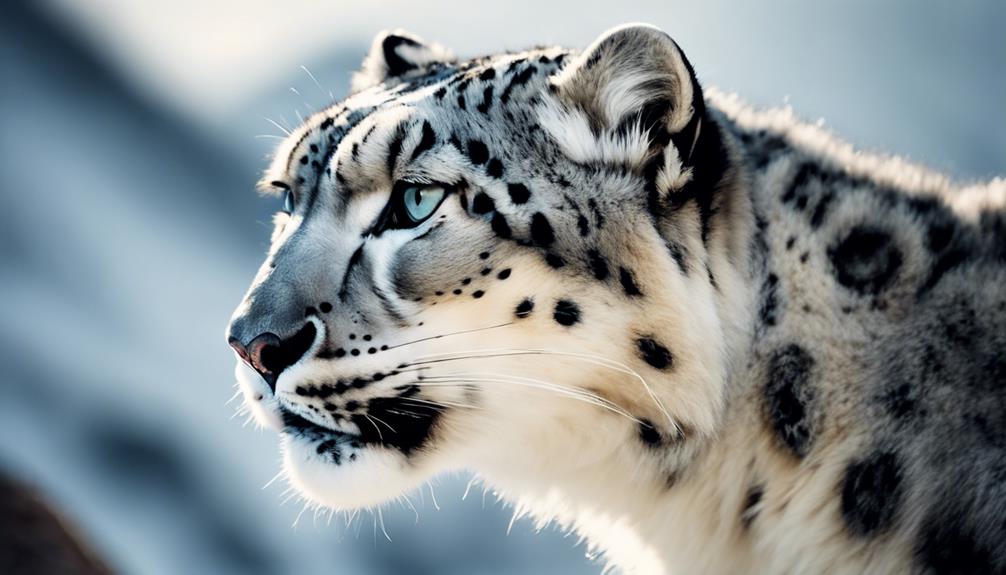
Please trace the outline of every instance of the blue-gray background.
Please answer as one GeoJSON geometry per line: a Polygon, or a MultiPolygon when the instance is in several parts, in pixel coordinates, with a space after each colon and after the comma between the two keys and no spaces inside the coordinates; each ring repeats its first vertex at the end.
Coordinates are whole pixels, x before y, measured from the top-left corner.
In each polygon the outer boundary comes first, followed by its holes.
{"type": "Polygon", "coordinates": [[[188,0],[158,3],[123,0],[52,0],[30,3],[5,2],[0,11],[0,183],[4,207],[0,245],[0,469],[39,487],[119,572],[150,574],[197,573],[473,574],[599,572],[573,538],[549,529],[538,535],[526,519],[506,534],[509,512],[477,488],[462,502],[465,476],[443,478],[434,488],[440,510],[428,489],[412,497],[419,510],[392,504],[383,513],[391,544],[365,513],[347,530],[342,517],[315,519],[309,512],[291,527],[302,507],[296,500],[281,506],[283,485],[262,488],[278,470],[277,438],[231,419],[232,357],[223,340],[224,325],[266,250],[273,201],[256,197],[252,187],[279,132],[265,117],[286,126],[344,91],[374,32],[398,25],[445,44],[461,56],[546,43],[584,46],[608,26],[627,21],[650,21],[670,32],[689,55],[703,82],[736,92],[757,105],[791,105],[799,115],[824,124],[861,147],[897,153],[946,171],[959,180],[984,179],[1006,171],[1006,2],[920,2],[916,0],[819,2],[623,1],[596,6],[574,2],[508,1],[452,3],[437,1],[231,3],[188,0]],[[300,68],[311,69],[320,87],[300,68]]]}

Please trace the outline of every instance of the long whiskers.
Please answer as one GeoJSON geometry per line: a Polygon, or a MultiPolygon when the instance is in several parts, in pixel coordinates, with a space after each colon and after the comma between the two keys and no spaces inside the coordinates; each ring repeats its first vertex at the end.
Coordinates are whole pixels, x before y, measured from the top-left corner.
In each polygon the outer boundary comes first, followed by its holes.
{"type": "Polygon", "coordinates": [[[417,360],[399,365],[401,369],[411,367],[471,359],[484,359],[528,355],[547,355],[558,356],[595,365],[616,371],[630,376],[639,381],[649,396],[654,402],[671,427],[678,432],[681,430],[660,399],[642,376],[629,366],[615,360],[591,354],[544,349],[502,348],[485,349],[431,354],[423,356],[418,356],[417,360]]]}
{"type": "Polygon", "coordinates": [[[445,333],[426,337],[390,346],[388,349],[395,349],[422,342],[453,336],[473,333],[495,329],[513,325],[513,322],[507,322],[501,324],[471,329],[445,333]]]}
{"type": "Polygon", "coordinates": [[[615,403],[598,395],[582,389],[537,379],[511,375],[483,372],[463,372],[446,375],[426,377],[417,384],[422,387],[456,387],[460,384],[481,383],[495,383],[506,384],[552,392],[562,396],[581,401],[613,412],[638,424],[643,422],[615,403]]]}

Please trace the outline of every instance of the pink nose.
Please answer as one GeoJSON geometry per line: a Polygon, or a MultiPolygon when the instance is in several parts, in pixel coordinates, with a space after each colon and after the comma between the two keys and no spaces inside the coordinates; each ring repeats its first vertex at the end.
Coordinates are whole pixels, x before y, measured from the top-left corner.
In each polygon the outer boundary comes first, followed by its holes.
{"type": "Polygon", "coordinates": [[[285,340],[281,340],[276,334],[267,332],[254,337],[246,346],[236,337],[232,336],[228,338],[228,342],[242,360],[260,374],[274,392],[276,380],[285,369],[299,361],[311,346],[316,336],[316,329],[313,323],[306,323],[297,333],[285,340]]]}

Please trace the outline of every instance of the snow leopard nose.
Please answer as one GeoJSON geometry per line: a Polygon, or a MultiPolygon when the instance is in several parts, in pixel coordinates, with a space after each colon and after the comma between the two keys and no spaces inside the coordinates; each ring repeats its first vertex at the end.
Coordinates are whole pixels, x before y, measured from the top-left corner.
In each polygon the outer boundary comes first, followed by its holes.
{"type": "Polygon", "coordinates": [[[229,335],[228,342],[242,360],[260,374],[269,386],[271,390],[275,391],[276,380],[285,369],[299,361],[311,346],[315,339],[317,331],[313,323],[308,322],[296,333],[284,340],[274,333],[268,332],[257,335],[245,345],[236,334],[229,335]]]}

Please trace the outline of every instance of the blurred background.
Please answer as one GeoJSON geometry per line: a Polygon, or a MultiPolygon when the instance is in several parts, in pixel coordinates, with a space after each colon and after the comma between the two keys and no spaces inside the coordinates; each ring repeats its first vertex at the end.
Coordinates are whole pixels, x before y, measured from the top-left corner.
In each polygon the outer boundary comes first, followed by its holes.
{"type": "MultiPolygon", "coordinates": [[[[682,45],[704,83],[733,91],[760,106],[791,105],[804,119],[817,120],[860,147],[900,154],[969,181],[1006,173],[1006,3],[999,0],[947,2],[848,0],[840,2],[622,1],[595,6],[573,1],[418,2],[382,1],[271,2],[91,0],[12,1],[0,6],[0,184],[5,211],[0,233],[0,473],[30,487],[55,510],[114,572],[144,574],[207,573],[451,574],[598,573],[600,569],[573,537],[519,520],[507,534],[510,512],[478,486],[462,501],[467,476],[447,477],[412,497],[418,510],[391,504],[382,512],[391,543],[370,515],[362,514],[347,528],[343,517],[299,517],[301,503],[285,500],[283,484],[266,485],[279,469],[277,437],[232,418],[233,357],[224,340],[224,326],[266,251],[275,200],[258,197],[252,188],[282,130],[345,92],[349,78],[378,29],[401,26],[468,56],[538,44],[587,45],[601,30],[625,21],[647,21],[662,27],[682,45]]],[[[10,521],[0,549],[10,546],[10,521]]]]}

